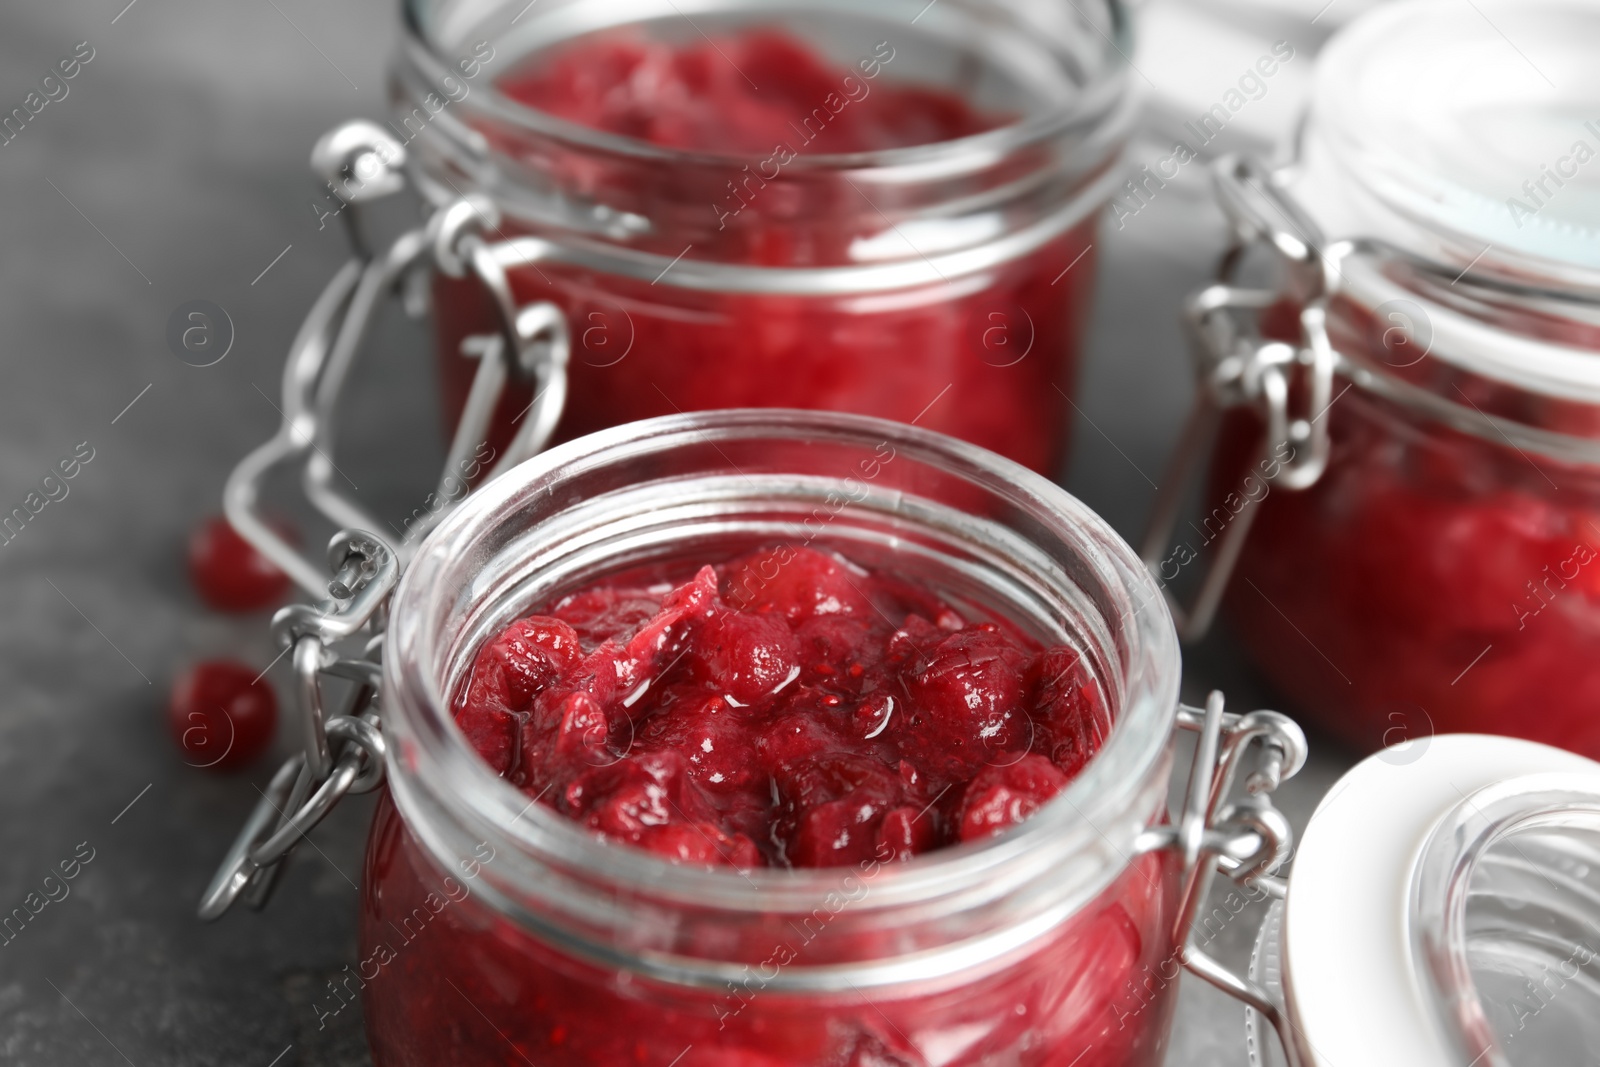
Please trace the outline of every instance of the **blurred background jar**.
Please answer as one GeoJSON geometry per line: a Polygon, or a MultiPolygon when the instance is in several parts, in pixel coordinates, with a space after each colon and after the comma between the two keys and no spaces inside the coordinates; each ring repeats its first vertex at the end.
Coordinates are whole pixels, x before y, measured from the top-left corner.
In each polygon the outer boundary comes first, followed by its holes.
{"type": "Polygon", "coordinates": [[[1160,580],[1188,587],[1204,571],[1183,629],[1198,638],[1222,603],[1252,659],[1312,722],[1364,748],[1448,730],[1513,734],[1600,755],[1600,159],[1600,11],[1581,3],[1485,4],[1480,18],[1441,2],[1390,5],[1356,20],[1322,52],[1296,161],[1274,170],[1235,158],[1218,166],[1218,194],[1237,234],[1217,284],[1196,295],[1187,310],[1202,362],[1202,394],[1156,514],[1144,555],[1160,580]],[[1174,538],[1184,473],[1208,454],[1212,463],[1204,514],[1174,538]],[[1220,422],[1215,453],[1202,444],[1220,422]]]}
{"type": "MultiPolygon", "coordinates": [[[[683,10],[671,3],[592,4],[408,0],[406,38],[393,82],[394,130],[404,133],[412,178],[437,208],[467,199],[483,241],[514,246],[506,276],[515,302],[552,301],[564,311],[572,343],[570,392],[559,437],[674,411],[743,406],[798,406],[885,416],[954,434],[1049,473],[1067,437],[1077,354],[1093,285],[1095,217],[1123,177],[1117,167],[1133,116],[1127,15],[1121,4],[976,0],[792,3],[728,0],[683,10]]],[[[474,280],[440,274],[432,289],[447,422],[462,409],[475,371],[472,336],[494,332],[495,308],[474,280]]],[[[528,382],[501,397],[490,444],[503,444],[534,396],[528,382]]]]}

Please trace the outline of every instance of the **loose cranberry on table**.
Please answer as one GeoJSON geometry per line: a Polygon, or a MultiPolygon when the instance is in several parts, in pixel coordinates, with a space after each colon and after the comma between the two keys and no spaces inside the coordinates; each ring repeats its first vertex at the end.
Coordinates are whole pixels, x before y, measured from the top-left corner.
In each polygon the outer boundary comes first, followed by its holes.
{"type": "Polygon", "coordinates": [[[685,584],[600,583],[515,622],[481,649],[456,701],[456,722],[487,763],[526,793],[605,838],[696,865],[819,867],[855,864],[887,851],[900,858],[998,833],[1026,818],[1063,788],[1103,742],[1109,722],[1101,690],[1083,660],[1070,647],[1042,648],[1007,624],[971,620],[917,584],[812,549],[764,550],[697,573],[685,584]]]}
{"type": "Polygon", "coordinates": [[[239,535],[224,516],[215,516],[206,520],[191,536],[188,551],[188,560],[192,581],[204,601],[215,610],[231,612],[251,612],[274,606],[283,600],[289,589],[290,579],[239,535]]]}
{"type": "Polygon", "coordinates": [[[167,724],[187,763],[193,766],[226,770],[246,765],[259,757],[269,747],[275,731],[277,712],[275,695],[265,680],[257,680],[260,671],[243,664],[223,659],[200,662],[181,675],[173,686],[167,711],[167,724]]]}

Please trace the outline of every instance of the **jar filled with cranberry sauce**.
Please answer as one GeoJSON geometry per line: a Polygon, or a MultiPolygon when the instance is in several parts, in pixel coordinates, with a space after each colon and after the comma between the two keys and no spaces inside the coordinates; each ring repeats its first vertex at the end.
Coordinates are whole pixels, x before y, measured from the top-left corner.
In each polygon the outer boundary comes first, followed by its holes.
{"type": "MultiPolygon", "coordinates": [[[[393,132],[411,177],[434,208],[481,239],[494,263],[455,260],[438,273],[432,292],[445,419],[453,424],[472,389],[484,334],[494,334],[500,305],[551,302],[563,312],[572,345],[570,394],[558,438],[672,412],[734,407],[807,407],[884,416],[953,434],[1044,472],[1054,469],[1066,438],[1077,356],[1095,276],[1095,218],[1121,176],[1117,166],[1135,106],[1129,85],[1127,14],[1120,3],[872,0],[585,3],[407,0],[405,41],[393,80],[393,132]]],[[[540,383],[517,379],[497,403],[489,445],[502,451],[540,383]]]]}
{"type": "Polygon", "coordinates": [[[1180,628],[1197,637],[1220,605],[1260,669],[1316,724],[1363,748],[1454,731],[1512,734],[1600,756],[1600,273],[1600,15],[1590,4],[1495,4],[1487,21],[1435,2],[1391,5],[1354,21],[1321,55],[1298,160],[1275,171],[1242,159],[1219,166],[1218,191],[1238,238],[1218,283],[1195,296],[1188,310],[1201,361],[1202,394],[1144,551],[1156,579],[1182,588],[1203,571],[1197,602],[1180,628]],[[1210,453],[1212,474],[1203,513],[1187,529],[1176,522],[1184,476],[1210,453]],[[1277,285],[1250,280],[1262,261],[1277,261],[1277,285]],[[1201,442],[1220,423],[1214,455],[1201,442]]]}
{"type": "Polygon", "coordinates": [[[599,432],[536,457],[470,495],[429,537],[402,577],[389,613],[381,690],[390,779],[368,842],[357,969],[376,1064],[535,1063],[542,1067],[1023,1064],[1125,1067],[1162,1062],[1179,970],[1206,958],[1185,936],[1210,869],[1263,878],[1287,853],[1287,827],[1263,794],[1303,762],[1303,741],[1282,716],[1179,708],[1177,639],[1157,588],[1133,553],[1102,521],[1043,477],[957,440],[889,421],[805,412],[752,410],[672,416],[599,432]],[[1175,723],[1201,732],[1185,813],[1168,819],[1175,723]],[[1254,800],[1221,808],[1244,750],[1258,754],[1254,800]]]}

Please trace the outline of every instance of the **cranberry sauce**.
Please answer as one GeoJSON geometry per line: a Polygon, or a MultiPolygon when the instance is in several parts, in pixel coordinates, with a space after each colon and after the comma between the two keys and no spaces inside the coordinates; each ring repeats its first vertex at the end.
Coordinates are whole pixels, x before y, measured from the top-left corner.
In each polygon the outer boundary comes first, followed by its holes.
{"type": "Polygon", "coordinates": [[[508,97],[571,122],[668,147],[720,153],[765,154],[780,142],[819,137],[812,151],[842,154],[918,146],[983,132],[1006,120],[978,113],[957,95],[916,85],[869,85],[894,52],[892,45],[881,45],[855,70],[839,70],[794,37],[772,30],[756,30],[720,39],[700,38],[679,46],[625,31],[603,34],[545,56],[504,78],[499,87],[508,97]],[[825,126],[811,116],[818,105],[828,109],[825,126]],[[743,71],[759,77],[758,87],[743,71]]]}
{"type": "Polygon", "coordinates": [[[1101,690],[1077,652],[1065,646],[1042,650],[1008,625],[969,620],[923,587],[813,549],[760,551],[699,572],[681,586],[601,583],[515,622],[481,649],[456,702],[456,721],[485,761],[535,799],[611,840],[698,865],[817,867],[857,864],[876,856],[902,858],[992,834],[1023,820],[1077,774],[1101,744],[1109,724],[1101,690]]]}
{"type": "MultiPolygon", "coordinates": [[[[1331,446],[1328,468],[1310,488],[1240,495],[1235,480],[1259,447],[1263,427],[1253,415],[1237,411],[1224,425],[1212,478],[1213,501],[1234,490],[1234,507],[1211,511],[1202,521],[1208,541],[1243,507],[1258,509],[1228,597],[1229,614],[1247,650],[1305,720],[1364,750],[1425,739],[1437,731],[1517,735],[1600,759],[1600,512],[1600,478],[1592,465],[1564,462],[1497,440],[1459,433],[1356,388],[1329,407],[1331,446]]],[[[1331,322],[1339,348],[1364,354],[1386,371],[1467,407],[1573,437],[1600,436],[1597,407],[1578,398],[1536,397],[1514,387],[1468,377],[1444,359],[1419,357],[1404,332],[1365,309],[1344,301],[1331,322]]],[[[1498,323],[1576,348],[1600,348],[1600,332],[1520,317],[1498,323]]],[[[1265,324],[1273,337],[1292,337],[1297,312],[1287,301],[1270,310],[1265,324]]]]}
{"type": "MultiPolygon", "coordinates": [[[[1313,487],[1299,492],[1272,490],[1261,502],[1228,599],[1231,617],[1251,655],[1306,719],[1363,749],[1424,739],[1436,732],[1481,732],[1519,736],[1600,758],[1600,500],[1600,481],[1590,472],[1527,456],[1449,431],[1420,432],[1387,404],[1352,392],[1331,411],[1333,446],[1329,467],[1313,487]]],[[[1249,424],[1232,426],[1219,468],[1236,470],[1257,429],[1249,424]]]]}
{"type": "MultiPolygon", "coordinates": [[[[928,145],[998,129],[1016,116],[981,112],[954,91],[906,81],[893,42],[864,42],[849,62],[836,64],[788,33],[759,29],[671,44],[622,29],[594,34],[532,57],[500,77],[496,90],[513,102],[573,122],[685,154],[645,168],[612,155],[552,141],[504,150],[531,159],[568,204],[603,206],[605,215],[638,221],[620,244],[673,261],[656,279],[635,279],[551,260],[509,272],[518,302],[552,301],[565,311],[573,345],[569,400],[558,434],[567,439],[621,423],[684,411],[742,407],[800,407],[867,414],[916,423],[981,445],[1035,469],[1050,473],[1065,446],[1077,345],[1094,278],[1093,216],[1024,254],[972,273],[935,275],[888,292],[725,291],[675,287],[674,274],[700,261],[765,268],[831,268],[907,262],[921,269],[941,252],[970,247],[975,234],[1003,224],[998,212],[977,218],[947,217],[923,200],[933,194],[863,177],[869,169],[806,168],[813,158],[928,145]]],[[[455,422],[478,364],[460,353],[464,337],[497,329],[494,310],[476,281],[438,277],[434,295],[446,422],[455,422]]],[[[970,205],[1004,188],[1039,184],[1051,158],[1041,149],[1024,149],[997,174],[951,180],[939,196],[970,205]]],[[[519,382],[498,407],[490,444],[502,452],[532,394],[519,382]]],[[[500,233],[543,232],[542,226],[508,219],[500,233]]],[[[1072,195],[1056,181],[1040,187],[1043,201],[1072,195]]],[[[566,230],[543,234],[564,242],[566,230]]]]}

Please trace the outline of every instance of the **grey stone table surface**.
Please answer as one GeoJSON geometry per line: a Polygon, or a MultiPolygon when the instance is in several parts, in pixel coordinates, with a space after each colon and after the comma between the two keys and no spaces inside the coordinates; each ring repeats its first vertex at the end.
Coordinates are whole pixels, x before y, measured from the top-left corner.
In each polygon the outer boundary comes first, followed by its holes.
{"type": "MultiPolygon", "coordinates": [[[[354,917],[368,805],[349,802],[300,850],[270,910],[202,926],[193,917],[197,896],[268,771],[223,777],[185,767],[161,724],[167,684],[187,661],[218,654],[263,664],[273,659],[263,617],[223,618],[201,608],[183,574],[183,541],[197,519],[216,510],[229,466],[274,430],[281,358],[303,312],[344,255],[340,232],[319,228],[304,160],[314,138],[343,117],[384,114],[384,68],[395,39],[396,14],[388,0],[222,4],[183,0],[66,0],[0,7],[0,113],[19,107],[61,58],[93,56],[0,153],[0,511],[20,505],[63,456],[93,449],[65,498],[51,501],[0,556],[0,912],[19,906],[60,860],[92,854],[81,874],[0,950],[0,1064],[337,1066],[368,1062],[357,1008],[320,1022],[310,1003],[326,979],[355,958],[354,917]],[[178,361],[164,342],[169,313],[197,297],[225,307],[237,333],[227,359],[204,369],[178,361]]],[[[1103,271],[1067,484],[1129,537],[1136,535],[1190,391],[1174,306],[1204,276],[1221,231],[1199,179],[1185,179],[1119,230],[1108,222],[1101,240],[1103,271]]],[[[396,370],[364,380],[345,470],[372,508],[402,516],[419,503],[440,450],[422,338],[398,325],[383,338],[396,370]]],[[[1208,1067],[1243,1063],[1242,1011],[1215,991],[1185,985],[1170,1063],[1208,1067]]],[[[1272,698],[1223,636],[1188,654],[1188,696],[1222,685],[1237,706],[1271,705],[1272,698]]],[[[1350,758],[1321,742],[1315,760],[1284,796],[1297,824],[1350,758]]],[[[1224,953],[1237,961],[1247,949],[1248,916],[1223,933],[1224,953]]]]}

